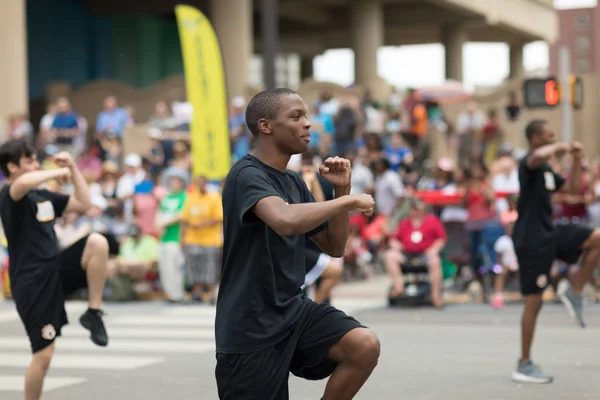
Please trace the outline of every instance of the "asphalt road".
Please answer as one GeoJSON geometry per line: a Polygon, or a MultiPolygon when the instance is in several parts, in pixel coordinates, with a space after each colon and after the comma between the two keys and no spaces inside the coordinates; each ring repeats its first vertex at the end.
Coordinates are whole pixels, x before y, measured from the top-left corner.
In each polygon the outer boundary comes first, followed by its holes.
{"type": "MultiPolygon", "coordinates": [[[[392,310],[382,307],[382,301],[372,299],[345,300],[337,304],[377,332],[382,342],[382,356],[374,374],[357,398],[366,400],[403,399],[511,400],[600,399],[600,385],[595,383],[600,371],[600,363],[598,339],[600,335],[600,307],[587,309],[588,328],[583,330],[575,326],[561,306],[550,304],[543,310],[534,351],[535,360],[555,375],[555,383],[548,385],[519,385],[510,381],[510,374],[515,366],[519,345],[519,322],[521,305],[515,303],[500,311],[492,311],[487,305],[453,305],[442,311],[428,309],[392,310]]],[[[96,348],[77,324],[77,318],[86,305],[78,303],[69,303],[69,315],[73,322],[58,341],[56,354],[45,388],[44,400],[111,400],[139,399],[150,400],[217,399],[214,379],[213,308],[197,306],[170,306],[157,302],[106,306],[109,315],[105,319],[112,339],[107,349],[96,348]]],[[[22,400],[22,377],[30,357],[27,339],[10,303],[0,303],[0,400],[22,400]]],[[[308,382],[292,377],[290,381],[291,400],[316,400],[321,397],[325,382],[308,382]]]]}

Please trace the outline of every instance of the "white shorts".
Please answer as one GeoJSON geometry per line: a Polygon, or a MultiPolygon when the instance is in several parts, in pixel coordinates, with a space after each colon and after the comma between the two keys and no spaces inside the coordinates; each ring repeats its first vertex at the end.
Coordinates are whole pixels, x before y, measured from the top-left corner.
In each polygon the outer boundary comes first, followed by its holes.
{"type": "Polygon", "coordinates": [[[321,253],[318,258],[317,262],[314,266],[305,276],[305,282],[302,287],[303,289],[315,282],[322,274],[327,265],[329,264],[332,259],[330,256],[324,253],[321,253]]]}

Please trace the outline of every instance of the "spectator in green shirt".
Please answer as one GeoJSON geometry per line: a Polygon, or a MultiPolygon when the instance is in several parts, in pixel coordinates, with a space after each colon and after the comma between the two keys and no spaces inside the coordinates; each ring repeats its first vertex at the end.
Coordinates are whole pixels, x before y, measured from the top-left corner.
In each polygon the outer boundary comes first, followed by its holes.
{"type": "Polygon", "coordinates": [[[184,298],[184,258],[180,241],[181,215],[186,198],[185,189],[188,185],[188,175],[186,171],[175,168],[170,168],[165,179],[168,183],[168,192],[160,201],[156,218],[156,230],[161,233],[160,244],[158,250],[158,265],[160,281],[168,301],[173,302],[181,302],[184,298]]]}

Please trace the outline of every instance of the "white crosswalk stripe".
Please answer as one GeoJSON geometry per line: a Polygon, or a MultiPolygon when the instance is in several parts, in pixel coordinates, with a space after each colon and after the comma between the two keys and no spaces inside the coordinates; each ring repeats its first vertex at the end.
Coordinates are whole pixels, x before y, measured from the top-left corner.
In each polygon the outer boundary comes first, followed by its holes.
{"type": "MultiPolygon", "coordinates": [[[[186,354],[201,354],[214,352],[214,330],[215,308],[207,306],[186,305],[164,306],[159,304],[141,307],[109,304],[105,308],[108,314],[105,321],[110,339],[108,347],[102,348],[95,346],[89,339],[89,332],[79,325],[78,319],[88,306],[82,302],[68,302],[67,309],[71,323],[63,328],[62,335],[57,342],[55,354],[51,363],[52,374],[45,380],[44,391],[50,392],[86,382],[98,371],[118,372],[135,370],[161,364],[171,356],[186,354]]],[[[7,392],[22,392],[24,384],[24,373],[31,359],[29,342],[23,331],[16,311],[4,306],[0,311],[0,400],[7,392]],[[11,329],[3,329],[9,325],[11,329]]],[[[333,304],[351,315],[359,310],[383,306],[384,300],[339,300],[333,304]]]]}
{"type": "MultiPolygon", "coordinates": [[[[108,314],[104,319],[110,339],[107,348],[96,347],[90,340],[90,333],[78,324],[78,319],[88,306],[82,302],[68,302],[67,307],[70,323],[62,329],[62,335],[57,341],[55,354],[51,363],[52,375],[45,379],[44,392],[50,392],[86,382],[98,371],[130,371],[164,363],[170,355],[210,353],[214,351],[214,323],[215,307],[190,305],[165,307],[157,304],[156,308],[132,307],[108,304],[105,308],[108,314]]],[[[8,392],[23,392],[25,371],[31,360],[30,344],[20,325],[19,317],[15,310],[7,307],[0,309],[0,400],[8,392]],[[11,329],[3,329],[9,325],[11,329]]]]}

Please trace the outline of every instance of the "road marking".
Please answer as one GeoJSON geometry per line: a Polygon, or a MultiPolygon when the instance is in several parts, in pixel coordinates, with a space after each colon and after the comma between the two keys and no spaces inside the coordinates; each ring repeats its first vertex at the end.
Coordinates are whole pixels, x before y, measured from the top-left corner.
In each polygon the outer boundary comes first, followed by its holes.
{"type": "Polygon", "coordinates": [[[132,316],[115,318],[114,320],[106,318],[107,328],[110,334],[110,327],[118,325],[122,326],[126,325],[145,326],[169,326],[206,327],[214,328],[214,317],[174,317],[162,316],[158,316],[132,316]]]}
{"type": "Polygon", "coordinates": [[[214,319],[216,315],[216,311],[215,307],[211,308],[199,306],[198,307],[192,306],[187,307],[179,307],[170,309],[166,309],[161,313],[166,315],[181,316],[204,317],[210,317],[214,319]]]}
{"type": "MultiPolygon", "coordinates": [[[[132,370],[153,365],[164,362],[164,358],[160,357],[122,356],[79,354],[80,355],[66,354],[60,354],[57,348],[57,352],[52,361],[51,369],[101,370],[132,370]]],[[[31,359],[31,354],[15,353],[0,353],[0,367],[12,367],[25,368],[29,366],[31,359]]]]}
{"type": "MultiPolygon", "coordinates": [[[[61,377],[46,377],[44,380],[44,393],[46,393],[57,389],[82,383],[88,380],[85,378],[61,377]]],[[[24,388],[24,376],[20,375],[0,375],[0,391],[23,392],[24,388]]]]}
{"type": "MultiPolygon", "coordinates": [[[[214,340],[214,328],[164,328],[154,327],[150,328],[144,327],[137,328],[129,327],[111,327],[107,328],[110,339],[117,338],[124,338],[177,339],[206,340],[214,340]]],[[[66,340],[71,337],[82,337],[89,338],[90,332],[79,326],[75,325],[68,325],[62,328],[62,333],[66,340]]]]}
{"type": "MultiPolygon", "coordinates": [[[[73,350],[91,352],[109,352],[114,351],[136,353],[204,353],[215,348],[212,340],[207,342],[191,341],[159,340],[141,340],[137,339],[133,340],[120,339],[110,340],[108,347],[104,348],[96,346],[88,339],[84,338],[68,338],[57,343],[57,349],[73,350]]],[[[30,350],[30,345],[28,340],[22,337],[0,337],[0,348],[12,350],[30,350]]]]}
{"type": "Polygon", "coordinates": [[[0,312],[0,323],[4,322],[8,322],[18,320],[19,316],[18,315],[15,311],[2,311],[4,312],[0,312]]]}

